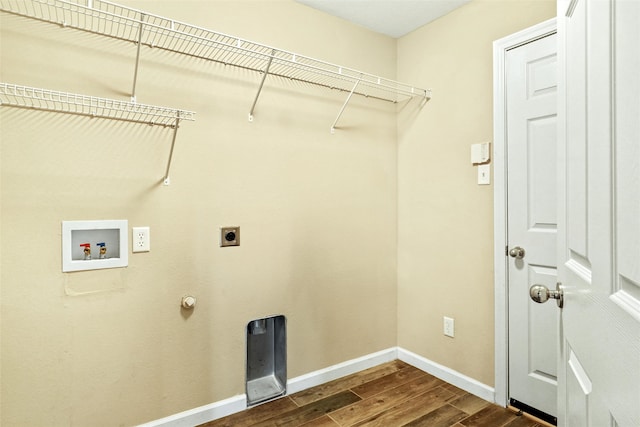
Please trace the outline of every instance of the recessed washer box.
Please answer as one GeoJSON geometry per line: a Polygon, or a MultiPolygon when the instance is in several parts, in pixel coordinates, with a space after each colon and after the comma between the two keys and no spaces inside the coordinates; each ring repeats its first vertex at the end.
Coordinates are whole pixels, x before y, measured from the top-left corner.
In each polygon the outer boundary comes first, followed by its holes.
{"type": "Polygon", "coordinates": [[[89,221],[62,221],[62,271],[67,272],[100,269],[124,267],[128,266],[128,220],[93,220],[89,221]]]}

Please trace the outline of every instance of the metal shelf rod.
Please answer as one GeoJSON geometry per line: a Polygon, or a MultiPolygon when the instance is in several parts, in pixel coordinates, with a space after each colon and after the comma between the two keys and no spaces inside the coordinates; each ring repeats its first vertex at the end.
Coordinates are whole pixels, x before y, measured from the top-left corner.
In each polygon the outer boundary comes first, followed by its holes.
{"type": "Polygon", "coordinates": [[[175,143],[177,136],[177,131],[179,126],[180,120],[180,112],[178,112],[175,121],[173,132],[171,145],[167,165],[165,175],[163,179],[164,186],[170,185],[170,178],[169,174],[172,160],[175,143]]]}
{"type": "Polygon", "coordinates": [[[139,23],[138,36],[135,65],[134,72],[132,92],[131,99],[132,103],[136,101],[136,87],[138,71],[140,54],[141,42],[144,22],[144,14],[141,14],[140,22],[139,23]]]}
{"type": "Polygon", "coordinates": [[[346,100],[338,114],[338,115],[332,125],[330,130],[332,134],[335,133],[335,126],[339,120],[343,113],[355,90],[360,82],[358,79],[354,85],[346,100]]]}
{"type": "Polygon", "coordinates": [[[267,76],[269,74],[269,70],[271,66],[273,58],[273,54],[269,59],[268,63],[264,71],[259,87],[252,105],[248,118],[251,123],[253,120],[253,113],[258,100],[260,94],[267,76]]]}

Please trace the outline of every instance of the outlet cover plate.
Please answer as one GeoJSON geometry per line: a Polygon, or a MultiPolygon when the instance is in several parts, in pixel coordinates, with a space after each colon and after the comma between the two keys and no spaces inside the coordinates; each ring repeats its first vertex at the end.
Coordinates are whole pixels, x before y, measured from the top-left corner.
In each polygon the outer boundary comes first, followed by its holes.
{"type": "Polygon", "coordinates": [[[150,227],[132,227],[132,252],[150,252],[150,227]]]}
{"type": "Polygon", "coordinates": [[[454,319],[445,316],[444,319],[444,329],[443,331],[445,336],[454,337],[454,319]]]}

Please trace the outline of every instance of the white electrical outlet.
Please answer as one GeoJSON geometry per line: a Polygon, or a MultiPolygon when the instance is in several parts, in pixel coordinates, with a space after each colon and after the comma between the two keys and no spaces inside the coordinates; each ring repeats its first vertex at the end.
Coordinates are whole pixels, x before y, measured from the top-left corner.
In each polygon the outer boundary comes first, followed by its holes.
{"type": "Polygon", "coordinates": [[[132,252],[150,252],[150,227],[132,227],[132,252]]]}
{"type": "Polygon", "coordinates": [[[445,336],[454,337],[454,319],[445,316],[444,319],[444,334],[445,336]]]}

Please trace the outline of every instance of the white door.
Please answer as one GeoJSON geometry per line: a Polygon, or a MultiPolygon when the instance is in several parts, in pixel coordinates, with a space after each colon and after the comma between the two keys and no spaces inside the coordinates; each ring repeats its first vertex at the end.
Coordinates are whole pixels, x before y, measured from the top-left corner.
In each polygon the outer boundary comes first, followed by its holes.
{"type": "Polygon", "coordinates": [[[561,312],[559,376],[559,425],[575,427],[640,427],[640,47],[640,0],[559,0],[558,5],[558,20],[560,79],[559,84],[559,142],[560,149],[559,189],[560,193],[559,240],[559,277],[564,293],[564,307],[561,312]]]}
{"type": "Polygon", "coordinates": [[[543,417],[537,410],[554,418],[557,414],[557,327],[559,320],[559,311],[551,305],[536,304],[528,297],[530,283],[539,283],[554,288],[557,280],[557,185],[556,181],[557,125],[557,35],[551,34],[542,38],[508,51],[505,58],[506,82],[507,219],[508,257],[508,329],[509,372],[508,391],[511,405],[543,417]]]}

